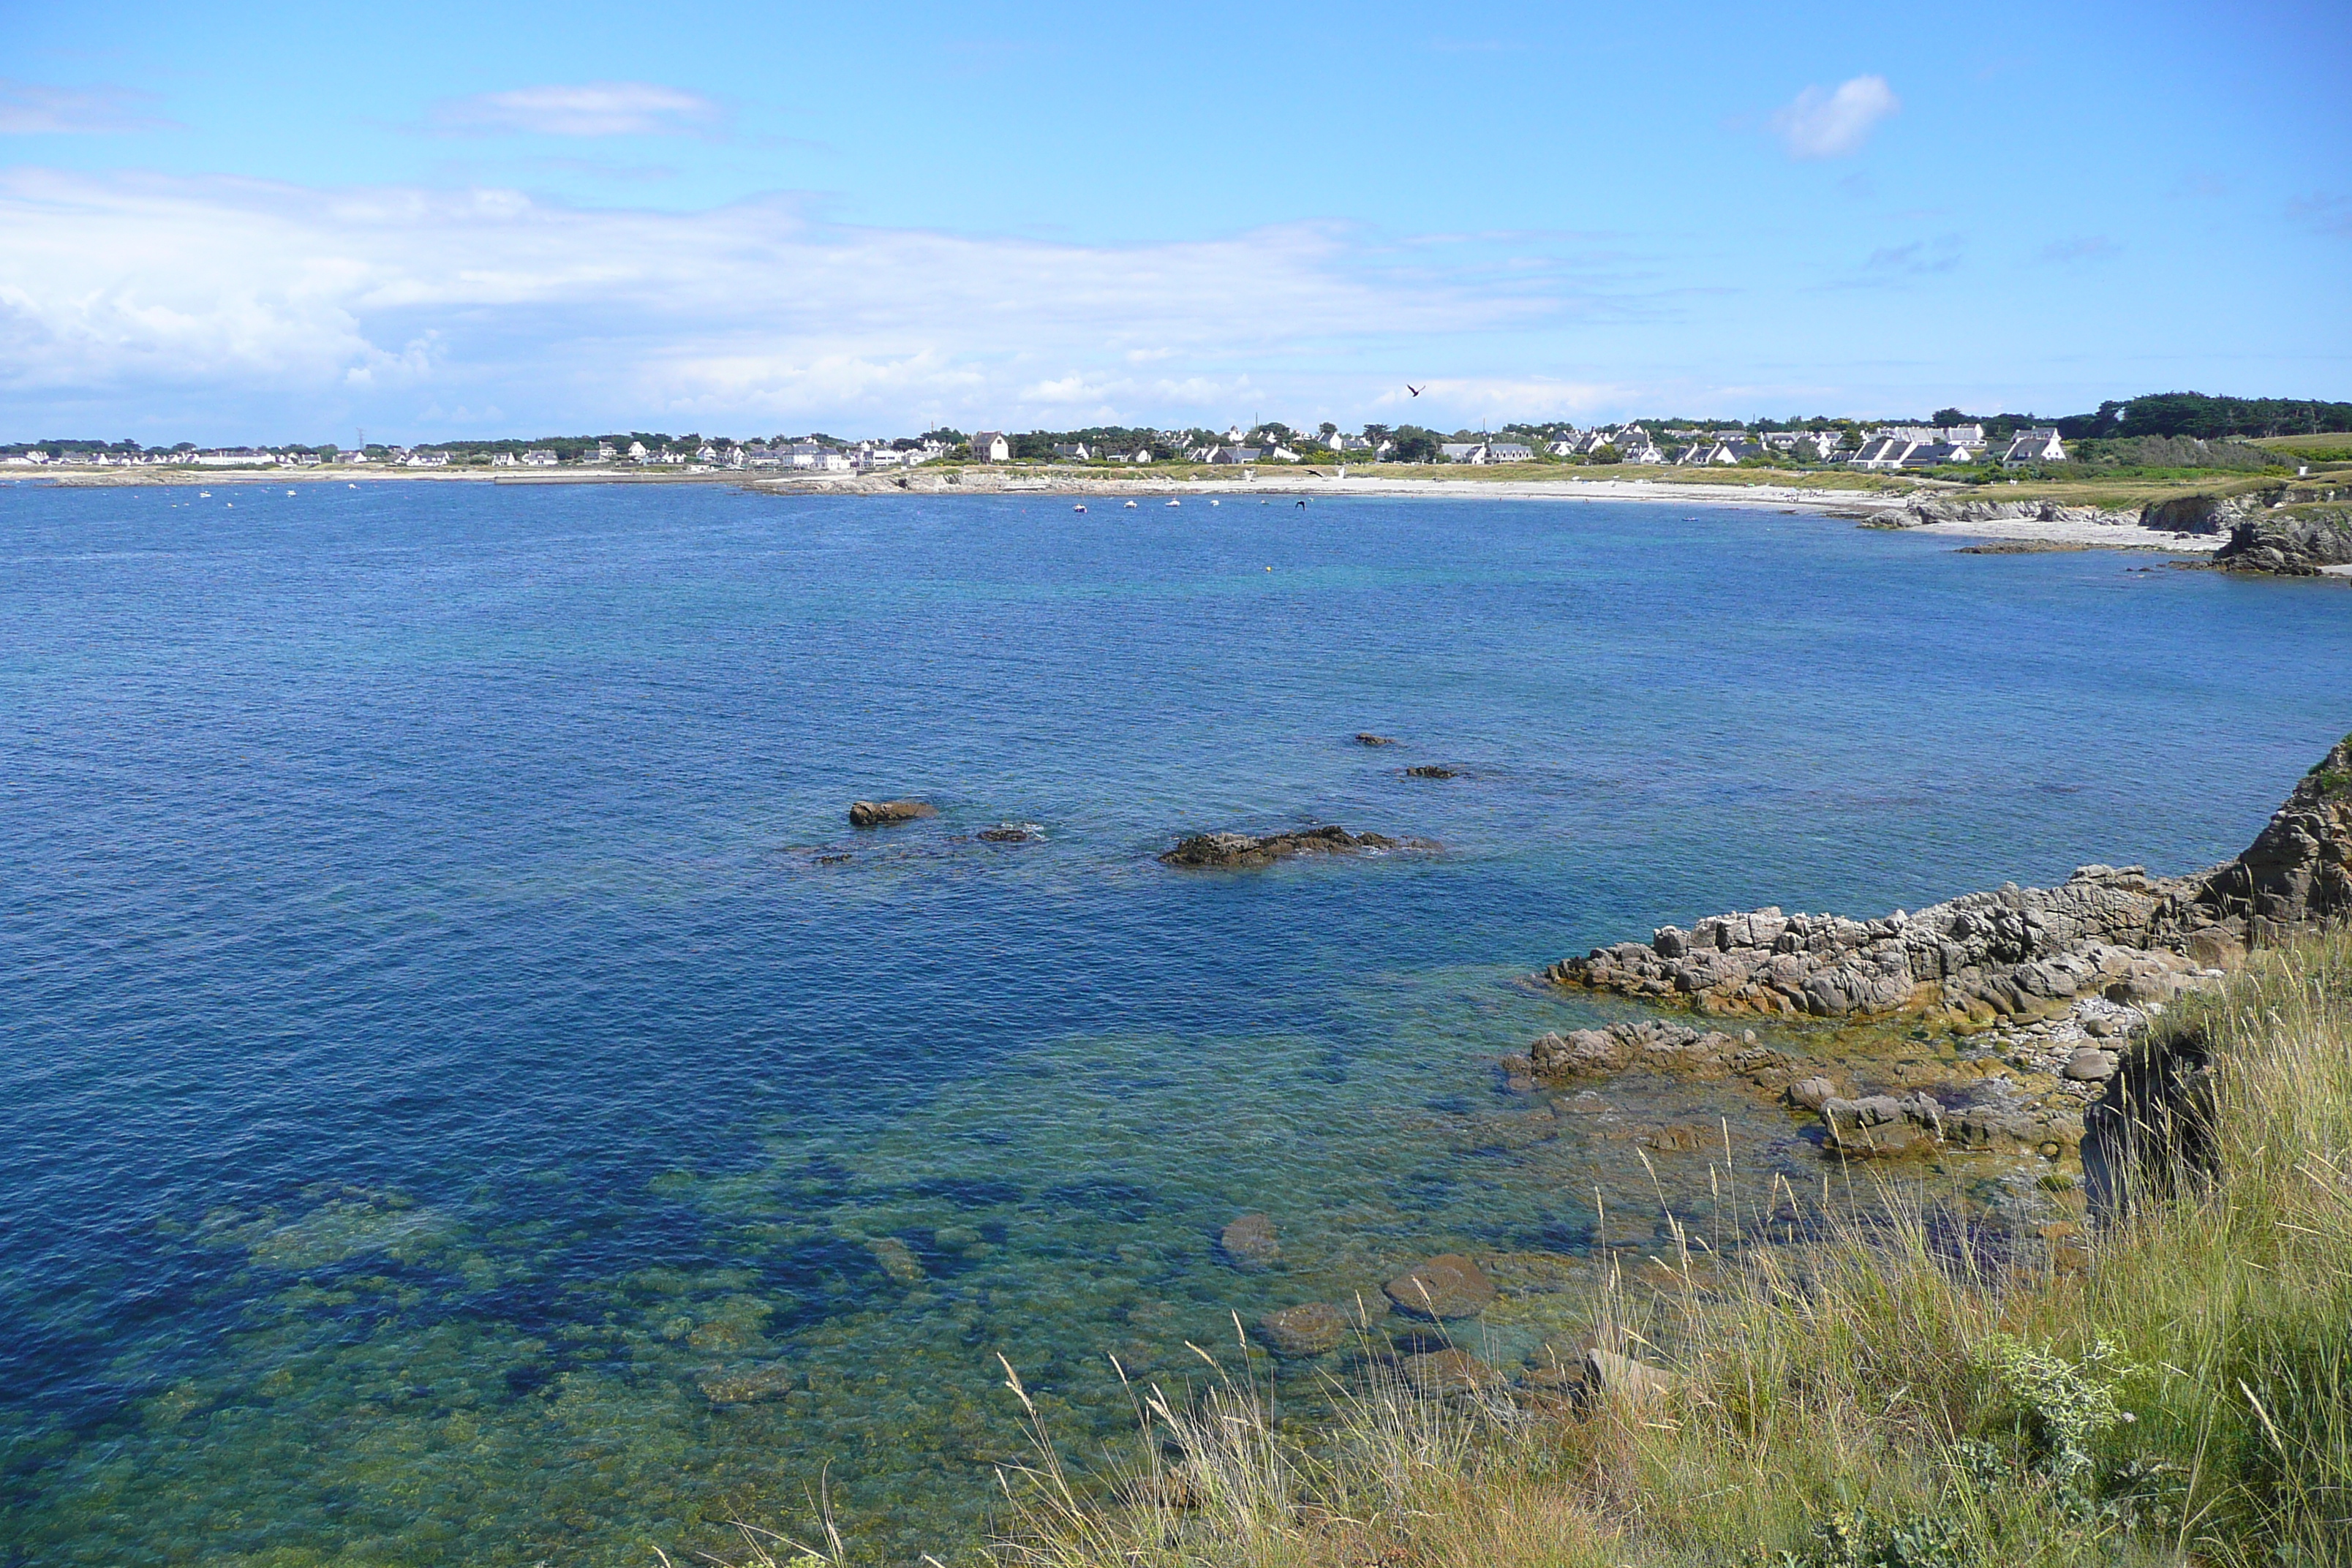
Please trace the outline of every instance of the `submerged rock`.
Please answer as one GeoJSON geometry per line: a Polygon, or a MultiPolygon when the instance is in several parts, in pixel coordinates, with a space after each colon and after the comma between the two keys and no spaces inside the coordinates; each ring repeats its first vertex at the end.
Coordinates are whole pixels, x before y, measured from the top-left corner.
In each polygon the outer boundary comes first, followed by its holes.
{"type": "Polygon", "coordinates": [[[1024,843],[1042,840],[1045,835],[1025,824],[1002,824],[981,830],[974,837],[982,842],[995,843],[1024,843]]]}
{"type": "Polygon", "coordinates": [[[790,1365],[782,1362],[766,1364],[717,1371],[705,1375],[698,1383],[699,1390],[715,1405],[739,1404],[782,1398],[797,1385],[799,1376],[790,1365]]]}
{"type": "Polygon", "coordinates": [[[1353,1325],[1349,1316],[1339,1307],[1325,1302],[1308,1302],[1276,1310],[1260,1319],[1256,1326],[1258,1336],[1275,1355],[1286,1359],[1306,1359],[1328,1353],[1344,1342],[1353,1325]]]}
{"type": "Polygon", "coordinates": [[[1383,1285],[1383,1292],[1396,1309],[1406,1315],[1432,1321],[1443,1321],[1475,1317],[1496,1299],[1496,1288],[1475,1261],[1462,1255],[1447,1254],[1433,1258],[1383,1285]]]}
{"type": "Polygon", "coordinates": [[[1456,770],[1439,764],[1423,764],[1408,767],[1403,770],[1406,777],[1434,780],[1451,779],[1460,776],[1456,770]]]}
{"type": "Polygon", "coordinates": [[[1456,1348],[1405,1356],[1400,1363],[1400,1371],[1408,1385],[1425,1397],[1440,1397],[1477,1393],[1502,1384],[1506,1380],[1503,1373],[1490,1364],[1456,1348]]]}
{"type": "Polygon", "coordinates": [[[852,826],[867,828],[938,816],[936,807],[912,797],[883,801],[854,801],[849,808],[848,818],[852,826]]]}
{"type": "Polygon", "coordinates": [[[1426,849],[1437,847],[1427,840],[1398,840],[1375,833],[1353,834],[1336,825],[1294,832],[1257,837],[1231,831],[1192,835],[1158,858],[1162,864],[1189,868],[1235,868],[1263,867],[1290,858],[1402,848],[1426,849]]]}
{"type": "Polygon", "coordinates": [[[1260,1212],[1240,1215],[1225,1226],[1220,1235],[1219,1247],[1228,1261],[1244,1269],[1266,1269],[1281,1258],[1281,1247],[1271,1217],[1260,1212]]]}
{"type": "Polygon", "coordinates": [[[1664,1019],[1620,1022],[1603,1027],[1548,1034],[1532,1042],[1528,1054],[1533,1078],[1551,1084],[1640,1069],[1702,1079],[1743,1079],[1769,1090],[1781,1089],[1793,1080],[1798,1070],[1795,1059],[1783,1051],[1761,1044],[1751,1030],[1736,1037],[1719,1030],[1703,1030],[1664,1019]]]}
{"type": "Polygon", "coordinates": [[[1396,744],[1396,741],[1392,738],[1370,732],[1359,732],[1353,738],[1354,742],[1360,745],[1375,748],[1392,746],[1396,744]]]}
{"type": "Polygon", "coordinates": [[[895,1237],[884,1237],[866,1241],[866,1249],[886,1275],[899,1285],[910,1287],[923,1283],[928,1278],[927,1272],[912,1250],[902,1241],[895,1237]]]}

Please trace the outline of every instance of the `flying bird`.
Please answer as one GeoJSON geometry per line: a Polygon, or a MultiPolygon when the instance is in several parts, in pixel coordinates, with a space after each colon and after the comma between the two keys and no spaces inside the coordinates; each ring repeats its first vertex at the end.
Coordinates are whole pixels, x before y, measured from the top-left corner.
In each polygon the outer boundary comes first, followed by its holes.
{"type": "Polygon", "coordinates": [[[1412,397],[1418,397],[1428,384],[1423,384],[1423,387],[1415,387],[1407,383],[1407,391],[1412,397]]]}

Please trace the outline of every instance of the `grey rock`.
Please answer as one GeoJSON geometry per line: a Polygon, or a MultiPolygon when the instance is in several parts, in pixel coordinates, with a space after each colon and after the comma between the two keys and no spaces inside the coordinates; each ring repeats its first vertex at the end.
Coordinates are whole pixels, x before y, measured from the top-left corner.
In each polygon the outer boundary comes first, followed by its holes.
{"type": "Polygon", "coordinates": [[[2101,1082],[2113,1076],[2116,1068],[2117,1058],[2115,1052],[2092,1047],[2083,1047],[2074,1051],[2063,1070],[2063,1076],[2070,1080],[2081,1082],[2101,1082]]]}
{"type": "Polygon", "coordinates": [[[1610,1400],[1631,1405],[1648,1405],[1672,1394],[1676,1382],[1670,1373],[1612,1352],[1594,1347],[1584,1353],[1585,1367],[1590,1383],[1610,1400]]]}
{"type": "Polygon", "coordinates": [[[1791,1103],[1818,1113],[1828,1101],[1838,1097],[1835,1084],[1826,1077],[1814,1076],[1801,1080],[1790,1086],[1787,1093],[1791,1103]]]}

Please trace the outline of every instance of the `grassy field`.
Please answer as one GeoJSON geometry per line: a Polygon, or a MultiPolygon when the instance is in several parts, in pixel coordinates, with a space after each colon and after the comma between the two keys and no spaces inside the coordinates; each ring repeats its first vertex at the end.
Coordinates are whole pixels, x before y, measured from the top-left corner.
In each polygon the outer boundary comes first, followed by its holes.
{"type": "MultiPolygon", "coordinates": [[[[1656,1389],[1415,1394],[1370,1355],[1343,1393],[1338,1428],[1306,1434],[1277,1420],[1240,1346],[1207,1347],[1192,1390],[1137,1389],[1139,1440],[1126,1456],[1063,1456],[1007,1369],[1013,1418],[1027,1409],[1036,1462],[1008,1476],[1003,1563],[1031,1568],[1230,1564],[1234,1568],[1960,1568],[1979,1564],[2161,1564],[2211,1568],[2352,1563],[2352,939],[2339,936],[2257,956],[2219,994],[2177,1008],[2166,1029],[2202,1032],[2214,1047],[2220,1175],[2187,1199],[2141,1192],[2129,1221],[2081,1234],[2063,1222],[2022,1254],[1975,1244],[1896,1188],[1858,1174],[1823,1208],[1780,1185],[1738,1196],[1752,1235],[1802,1215],[1817,1227],[1806,1242],[1728,1247],[1723,1262],[1693,1237],[1666,1268],[1615,1283],[1594,1311],[1590,1342],[1658,1368],[1656,1389]]],[[[814,1564],[856,1560],[855,1543],[824,1540],[772,1560],[814,1564]]]]}
{"type": "Polygon", "coordinates": [[[2252,444],[2277,452],[2298,463],[2323,464],[2352,464],[2352,433],[2335,433],[2254,438],[2252,444]]]}

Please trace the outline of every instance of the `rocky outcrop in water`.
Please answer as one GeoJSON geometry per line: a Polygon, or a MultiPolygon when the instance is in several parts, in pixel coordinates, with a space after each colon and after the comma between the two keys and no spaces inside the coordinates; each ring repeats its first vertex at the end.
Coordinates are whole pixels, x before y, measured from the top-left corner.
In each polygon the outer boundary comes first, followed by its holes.
{"type": "Polygon", "coordinates": [[[2352,506],[2294,506],[2253,515],[2232,524],[2230,540],[2214,553],[2215,563],[2230,571],[2283,575],[2315,576],[2330,567],[2352,564],[2352,506]]]}
{"type": "Polygon", "coordinates": [[[882,801],[854,801],[848,809],[848,820],[854,827],[866,828],[895,824],[938,816],[936,808],[923,801],[908,798],[882,801]]]}
{"type": "Polygon", "coordinates": [[[1162,864],[1187,868],[1242,868],[1262,867],[1303,856],[1343,854],[1386,850],[1436,848],[1430,841],[1416,839],[1398,840],[1375,833],[1353,834],[1336,825],[1291,833],[1255,836],[1234,832],[1215,832],[1191,836],[1158,858],[1162,864]]]}

